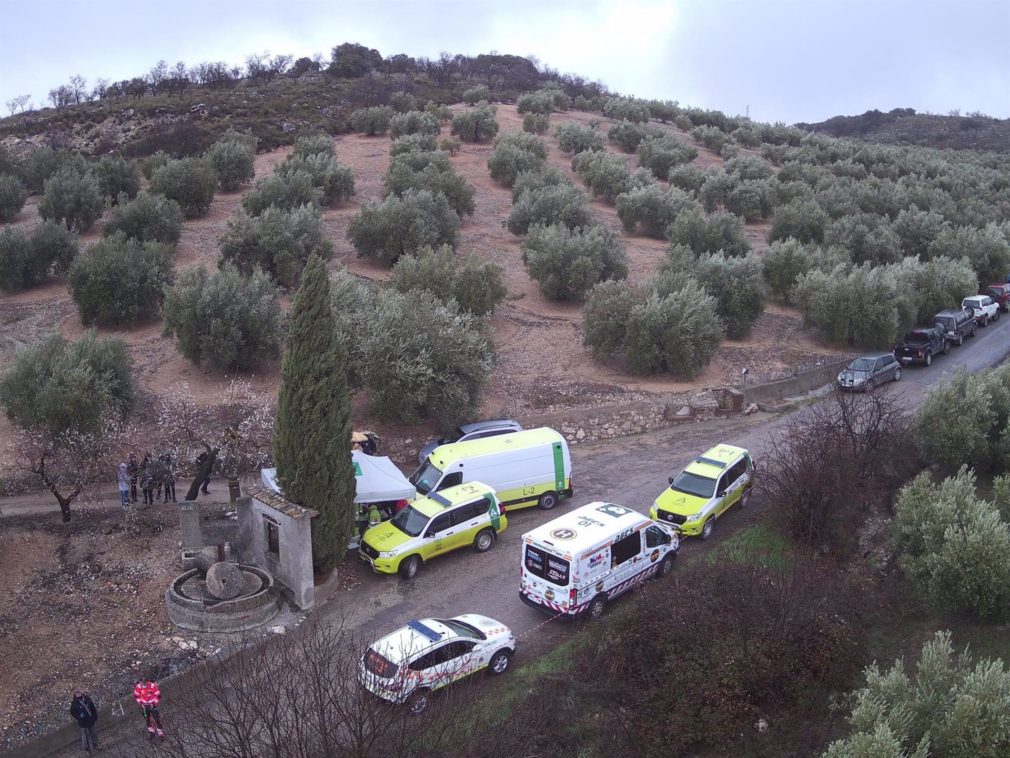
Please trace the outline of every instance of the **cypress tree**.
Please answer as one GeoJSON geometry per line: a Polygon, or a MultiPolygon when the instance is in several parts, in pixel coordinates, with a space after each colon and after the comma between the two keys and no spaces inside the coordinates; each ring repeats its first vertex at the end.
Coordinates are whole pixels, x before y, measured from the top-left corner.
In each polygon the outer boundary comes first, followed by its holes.
{"type": "Polygon", "coordinates": [[[331,310],[329,279],[322,259],[313,254],[308,261],[293,302],[272,446],[279,484],[287,498],[319,513],[312,523],[313,562],[317,571],[326,571],[333,567],[344,553],[352,529],[355,480],[350,451],[350,405],[346,374],[346,354],[337,337],[336,324],[331,310]]]}

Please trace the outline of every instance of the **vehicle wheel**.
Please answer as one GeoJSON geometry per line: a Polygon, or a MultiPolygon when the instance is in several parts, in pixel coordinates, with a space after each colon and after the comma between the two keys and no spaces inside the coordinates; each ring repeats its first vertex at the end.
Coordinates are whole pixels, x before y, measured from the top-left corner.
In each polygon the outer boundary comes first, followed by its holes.
{"type": "Polygon", "coordinates": [[[977,332],[977,324],[973,326],[973,328],[970,337],[975,337],[977,332]]]}
{"type": "Polygon", "coordinates": [[[556,493],[551,491],[542,494],[538,500],[538,504],[541,509],[548,510],[552,509],[558,504],[558,497],[556,493]]]}
{"type": "Polygon", "coordinates": [[[986,328],[989,324],[989,316],[985,315],[982,322],[981,327],[986,328]]]}
{"type": "Polygon", "coordinates": [[[751,495],[751,491],[752,490],[748,489],[743,492],[740,499],[739,504],[741,508],[746,508],[749,504],[749,500],[751,495]]]}
{"type": "Polygon", "coordinates": [[[588,617],[592,620],[597,620],[602,617],[606,607],[606,596],[601,594],[596,596],[591,602],[587,610],[588,617]]]}
{"type": "Polygon", "coordinates": [[[964,335],[960,333],[959,333],[956,339],[956,343],[958,346],[962,346],[963,344],[964,339],[964,335]]]}
{"type": "Polygon", "coordinates": [[[993,319],[994,321],[998,321],[1000,317],[1001,312],[999,308],[998,307],[994,314],[993,319]]]}
{"type": "Polygon", "coordinates": [[[901,368],[897,367],[894,372],[893,381],[896,382],[900,381],[901,375],[901,368]]]}
{"type": "Polygon", "coordinates": [[[505,649],[501,649],[495,653],[489,661],[488,670],[491,675],[499,675],[504,673],[509,669],[512,651],[505,649]]]}
{"type": "Polygon", "coordinates": [[[931,352],[927,352],[925,358],[924,365],[927,367],[931,366],[932,360],[932,354],[931,352]]]}
{"type": "Polygon", "coordinates": [[[674,564],[675,552],[664,557],[659,566],[657,576],[663,578],[667,577],[672,572],[674,564]]]}
{"type": "Polygon", "coordinates": [[[413,716],[418,716],[422,715],[429,705],[430,697],[430,691],[427,689],[419,689],[410,695],[405,703],[408,713],[413,716]]]}
{"type": "Polygon", "coordinates": [[[869,393],[873,391],[875,387],[875,383],[873,379],[868,379],[864,386],[864,392],[869,393]]]}
{"type": "Polygon", "coordinates": [[[473,546],[475,551],[479,553],[485,552],[493,546],[495,541],[495,532],[491,529],[484,529],[477,534],[474,540],[473,546]]]}
{"type": "Polygon", "coordinates": [[[944,342],[943,349],[942,351],[944,355],[949,355],[950,351],[950,346],[949,342],[945,341],[944,342]]]}
{"type": "Polygon", "coordinates": [[[704,524],[700,535],[701,539],[705,540],[709,539],[714,529],[714,517],[710,517],[704,524]]]}
{"type": "Polygon", "coordinates": [[[402,578],[409,580],[413,579],[419,571],[421,564],[421,560],[419,556],[415,555],[411,555],[401,562],[398,568],[398,572],[402,578]]]}

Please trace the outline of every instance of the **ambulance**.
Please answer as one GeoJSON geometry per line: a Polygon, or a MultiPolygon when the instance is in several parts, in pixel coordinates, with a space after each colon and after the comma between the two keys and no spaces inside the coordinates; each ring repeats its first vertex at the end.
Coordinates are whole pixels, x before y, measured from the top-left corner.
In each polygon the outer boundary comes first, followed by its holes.
{"type": "Polygon", "coordinates": [[[564,437],[553,429],[542,427],[488,438],[443,445],[435,448],[411,476],[410,481],[422,496],[464,483],[478,481],[494,489],[501,504],[510,510],[537,505],[546,510],[554,507],[561,499],[572,495],[571,460],[568,446],[564,437]]]}
{"type": "Polygon", "coordinates": [[[592,502],[522,535],[521,596],[522,602],[550,613],[570,616],[585,615],[594,619],[602,615],[608,602],[650,577],[669,575],[680,544],[678,532],[657,523],[636,511],[614,503],[592,502]]]}

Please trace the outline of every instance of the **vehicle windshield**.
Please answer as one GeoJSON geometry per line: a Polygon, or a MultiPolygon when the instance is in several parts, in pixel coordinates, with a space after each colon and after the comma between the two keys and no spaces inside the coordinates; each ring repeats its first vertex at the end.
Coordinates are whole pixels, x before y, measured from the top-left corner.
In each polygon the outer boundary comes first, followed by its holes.
{"type": "Polygon", "coordinates": [[[909,343],[920,343],[929,341],[929,334],[921,331],[913,331],[905,334],[904,342],[909,343]]]}
{"type": "Polygon", "coordinates": [[[369,649],[364,656],[363,662],[366,670],[375,675],[384,678],[392,678],[398,670],[398,666],[373,649],[369,649]]]}
{"type": "Polygon", "coordinates": [[[409,480],[421,494],[428,494],[438,482],[442,475],[442,471],[429,461],[425,461],[411,476],[409,480]]]}
{"type": "Polygon", "coordinates": [[[876,359],[866,358],[858,358],[850,364],[849,368],[854,371],[870,371],[873,367],[876,359]]]}
{"type": "Polygon", "coordinates": [[[457,619],[438,619],[439,623],[444,625],[461,637],[468,637],[472,639],[486,640],[486,635],[477,628],[471,625],[457,619]]]}
{"type": "Polygon", "coordinates": [[[554,585],[562,587],[569,585],[570,569],[569,561],[528,544],[525,551],[524,564],[527,571],[536,576],[554,585]]]}
{"type": "Polygon", "coordinates": [[[419,535],[428,523],[429,518],[410,505],[408,505],[400,511],[392,518],[390,523],[397,528],[410,536],[415,537],[419,535]]]}
{"type": "Polygon", "coordinates": [[[715,493],[716,480],[687,472],[682,472],[676,479],[671,486],[672,490],[704,498],[711,498],[715,493]]]}
{"type": "Polygon", "coordinates": [[[466,433],[461,428],[457,427],[449,434],[440,438],[439,441],[440,444],[451,444],[456,442],[462,438],[466,433]]]}

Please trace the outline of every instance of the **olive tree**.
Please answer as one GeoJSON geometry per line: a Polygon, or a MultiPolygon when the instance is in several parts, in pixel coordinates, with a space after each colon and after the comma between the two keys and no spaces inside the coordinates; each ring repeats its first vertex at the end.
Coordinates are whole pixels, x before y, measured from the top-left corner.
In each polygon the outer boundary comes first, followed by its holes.
{"type": "Polygon", "coordinates": [[[118,203],[121,196],[131,199],[137,196],[140,189],[140,174],[136,163],[114,155],[106,155],[93,164],[92,168],[99,183],[100,191],[105,202],[112,204],[118,203]]]}
{"type": "Polygon", "coordinates": [[[22,209],[28,196],[28,192],[20,179],[11,174],[2,173],[0,177],[0,222],[6,222],[12,220],[22,209]]]}
{"type": "Polygon", "coordinates": [[[38,206],[39,214],[43,219],[59,222],[76,231],[80,232],[89,230],[102,214],[104,207],[100,185],[94,173],[70,167],[66,167],[57,170],[52,176],[45,181],[43,196],[38,206]]]}
{"type": "Polygon", "coordinates": [[[207,160],[195,158],[186,158],[171,161],[155,171],[151,180],[150,191],[162,195],[178,203],[187,219],[204,216],[210,208],[218,182],[218,177],[212,165],[207,160]]]}
{"type": "Polygon", "coordinates": [[[666,190],[654,183],[643,187],[632,189],[619,195],[616,200],[616,207],[618,215],[626,232],[633,233],[640,227],[644,235],[657,239],[665,239],[667,230],[681,212],[696,206],[695,202],[687,193],[674,187],[666,190]]]}
{"type": "Polygon", "coordinates": [[[154,241],[173,244],[177,243],[181,235],[184,217],[182,210],[177,202],[162,195],[143,191],[135,199],[120,203],[110,211],[109,217],[103,225],[103,236],[112,236],[118,234],[143,242],[154,241]]]}
{"type": "Polygon", "coordinates": [[[630,367],[636,373],[654,373],[667,372],[679,377],[692,378],[701,372],[709,363],[723,335],[723,326],[716,312],[716,301],[698,282],[687,279],[683,282],[681,288],[662,296],[655,292],[636,304],[629,315],[625,340],[625,350],[630,367]]]}
{"type": "Polygon", "coordinates": [[[537,224],[530,227],[522,246],[523,261],[531,277],[537,280],[544,295],[553,300],[579,300],[597,283],[606,279],[621,279],[627,276],[627,260],[625,251],[615,233],[607,227],[596,225],[572,230],[560,223],[546,225],[537,224]]]}
{"type": "Polygon", "coordinates": [[[340,163],[331,155],[322,152],[308,155],[292,155],[277,167],[275,174],[284,180],[304,174],[308,175],[313,186],[321,192],[320,202],[327,206],[347,200],[354,195],[354,177],[350,168],[340,163]]]}
{"type": "Polygon", "coordinates": [[[226,191],[234,191],[245,182],[251,180],[255,174],[254,162],[256,154],[257,137],[246,135],[230,129],[208,149],[206,155],[217,176],[221,188],[226,191]]]}
{"type": "Polygon", "coordinates": [[[395,115],[390,119],[389,130],[392,137],[396,138],[408,134],[426,134],[435,135],[439,134],[441,127],[438,119],[431,114],[421,111],[412,111],[395,115]]]}
{"type": "Polygon", "coordinates": [[[323,203],[323,189],[317,185],[315,176],[306,169],[297,170],[293,167],[258,180],[252,189],[243,195],[242,208],[252,216],[259,215],[271,207],[283,210],[292,210],[306,205],[320,207],[323,203]]]}
{"type": "Polygon", "coordinates": [[[441,194],[445,196],[453,210],[460,216],[473,214],[475,209],[474,198],[474,188],[464,179],[455,172],[447,154],[439,151],[414,151],[400,154],[392,158],[384,180],[387,191],[392,195],[401,196],[408,190],[427,190],[434,194],[441,194]]]}
{"type": "Polygon", "coordinates": [[[389,265],[395,263],[402,255],[415,253],[424,247],[446,244],[455,247],[460,219],[444,195],[426,190],[407,189],[399,196],[391,195],[383,200],[367,203],[351,221],[348,230],[348,237],[360,256],[373,258],[389,265]]]}
{"type": "Polygon", "coordinates": [[[401,257],[393,267],[390,282],[392,288],[404,293],[419,290],[426,290],[444,302],[453,302],[464,312],[477,316],[489,315],[504,297],[507,291],[504,283],[503,268],[499,265],[483,260],[474,254],[458,258],[450,246],[444,245],[436,249],[424,248],[416,254],[401,257]]]}
{"type": "Polygon", "coordinates": [[[505,132],[497,137],[494,142],[494,147],[488,159],[488,165],[492,179],[507,186],[511,186],[518,176],[525,172],[537,171],[544,166],[547,155],[547,147],[543,140],[524,132],[505,132]]]}
{"type": "Polygon", "coordinates": [[[604,137],[592,127],[582,125],[576,122],[567,122],[558,126],[555,131],[555,136],[562,151],[567,153],[576,154],[586,151],[602,151],[604,147],[604,137]]]}
{"type": "Polygon", "coordinates": [[[593,219],[586,195],[570,184],[556,185],[529,189],[521,193],[514,203],[506,223],[507,227],[511,233],[518,235],[526,234],[530,226],[537,224],[545,225],[559,223],[571,229],[589,226],[593,219]]]}
{"type": "Polygon", "coordinates": [[[351,115],[349,122],[352,130],[371,136],[381,135],[387,132],[394,113],[393,109],[387,106],[378,106],[355,110],[351,115]]]}
{"type": "Polygon", "coordinates": [[[743,339],[749,334],[754,323],[763,311],[766,290],[760,258],[753,253],[742,256],[728,256],[718,253],[701,256],[693,267],[693,272],[706,291],[716,299],[716,311],[723,321],[726,336],[732,339],[743,339]]]}
{"type": "Polygon", "coordinates": [[[451,134],[457,136],[464,142],[479,143],[491,139],[498,133],[499,127],[496,117],[496,112],[494,106],[484,104],[454,114],[451,125],[451,134]]]}
{"type": "Polygon", "coordinates": [[[661,135],[657,136],[648,134],[638,142],[635,152],[638,154],[639,166],[649,169],[656,177],[664,180],[668,179],[671,171],[680,166],[691,163],[698,155],[697,149],[693,146],[685,143],[672,135],[661,135]]]}
{"type": "Polygon", "coordinates": [[[742,256],[751,250],[745,236],[743,223],[737,216],[724,212],[706,214],[694,205],[684,209],[668,228],[667,235],[673,245],[682,244],[687,246],[696,254],[723,252],[731,256],[742,256]]]}

